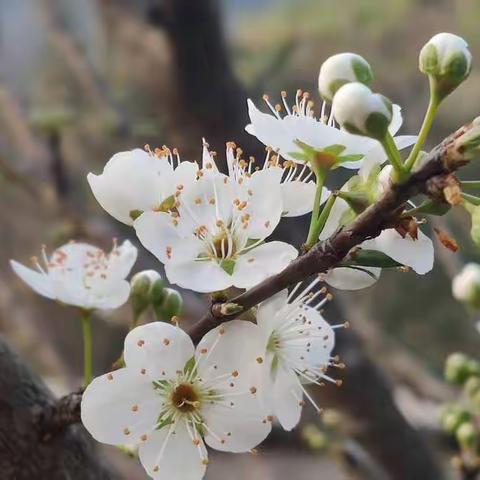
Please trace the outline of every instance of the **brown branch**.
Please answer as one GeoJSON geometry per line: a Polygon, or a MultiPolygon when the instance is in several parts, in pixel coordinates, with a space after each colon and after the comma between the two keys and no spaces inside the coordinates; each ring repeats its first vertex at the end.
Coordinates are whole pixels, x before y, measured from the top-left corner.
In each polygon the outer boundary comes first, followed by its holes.
{"type": "MultiPolygon", "coordinates": [[[[305,279],[314,274],[326,272],[344,259],[352,248],[357,246],[366,240],[377,237],[382,231],[395,225],[398,220],[399,212],[408,200],[418,194],[422,193],[438,200],[446,178],[459,167],[466,163],[456,141],[459,137],[471,129],[473,125],[469,124],[462,127],[448,137],[430,153],[424,165],[403,183],[390,185],[378,201],[365,210],[351,225],[336,232],[330,238],[315,245],[307,252],[292,262],[281,272],[268,278],[256,286],[229,301],[239,305],[246,311],[280,291],[305,279]]],[[[220,311],[221,304],[215,302],[208,311],[189,332],[194,342],[198,342],[203,335],[223,321],[235,318],[240,314],[224,315],[220,311]]]]}

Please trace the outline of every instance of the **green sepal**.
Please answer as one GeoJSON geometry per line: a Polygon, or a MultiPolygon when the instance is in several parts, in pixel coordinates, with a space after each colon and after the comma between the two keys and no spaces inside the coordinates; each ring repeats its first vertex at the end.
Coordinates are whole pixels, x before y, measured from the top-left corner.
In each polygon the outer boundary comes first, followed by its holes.
{"type": "Polygon", "coordinates": [[[235,267],[235,260],[231,259],[225,259],[221,261],[219,265],[227,274],[232,275],[235,267]]]}
{"type": "Polygon", "coordinates": [[[129,213],[130,218],[134,221],[144,213],[144,211],[143,210],[133,209],[135,210],[131,210],[129,213]]]}
{"type": "Polygon", "coordinates": [[[193,355],[186,363],[183,370],[184,374],[187,375],[191,373],[195,367],[195,362],[196,364],[195,358],[193,355]]]}

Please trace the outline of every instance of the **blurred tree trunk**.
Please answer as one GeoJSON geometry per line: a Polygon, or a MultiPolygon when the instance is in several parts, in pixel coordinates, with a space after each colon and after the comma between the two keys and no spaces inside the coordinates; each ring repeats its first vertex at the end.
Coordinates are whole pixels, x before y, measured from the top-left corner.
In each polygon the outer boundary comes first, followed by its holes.
{"type": "Polygon", "coordinates": [[[173,134],[183,151],[190,148],[195,148],[194,153],[198,154],[202,135],[213,149],[220,153],[219,158],[220,163],[224,162],[225,142],[234,140],[251,155],[263,155],[264,148],[244,131],[248,118],[246,106],[246,93],[233,73],[221,23],[221,16],[218,0],[149,0],[147,4],[147,20],[154,26],[163,30],[168,37],[171,48],[173,89],[169,112],[174,122],[173,134]]]}
{"type": "Polygon", "coordinates": [[[115,480],[120,478],[96,457],[95,443],[81,425],[70,426],[67,430],[46,441],[42,437],[38,424],[39,413],[54,402],[54,397],[38,376],[29,369],[8,346],[4,339],[0,336],[0,476],[1,480],[66,480],[115,480]]]}

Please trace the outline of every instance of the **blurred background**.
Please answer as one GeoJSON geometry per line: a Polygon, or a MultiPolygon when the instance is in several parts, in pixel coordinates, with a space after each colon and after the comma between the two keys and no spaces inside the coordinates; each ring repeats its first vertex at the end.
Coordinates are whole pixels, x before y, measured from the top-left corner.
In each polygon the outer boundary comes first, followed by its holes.
{"type": "MultiPolygon", "coordinates": [[[[83,239],[109,249],[112,237],[136,239],[132,230],[111,219],[94,200],[86,181],[87,172],[99,173],[114,152],[148,145],[178,147],[183,159],[200,159],[202,135],[222,159],[225,142],[233,139],[248,153],[263,158],[263,146],[245,133],[247,96],[260,103],[263,92],[279,98],[281,89],[293,95],[298,88],[309,91],[319,107],[316,81],[320,65],[329,55],[344,51],[358,52],[370,62],[376,75],[375,88],[403,107],[403,134],[417,133],[428,99],[428,84],[417,68],[418,51],[433,34],[444,31],[460,34],[469,42],[474,58],[480,58],[479,0],[83,0],[0,0],[0,331],[57,395],[77,388],[81,381],[81,336],[75,312],[36,296],[12,274],[7,262],[11,257],[26,263],[45,243],[50,250],[70,239],[83,239]]],[[[343,388],[328,386],[315,394],[320,404],[329,408],[322,422],[306,409],[302,423],[292,434],[275,433],[257,455],[214,455],[206,477],[210,480],[231,479],[424,479],[456,478],[449,467],[453,444],[439,427],[438,408],[459,393],[442,381],[443,363],[448,353],[457,350],[476,355],[480,346],[473,316],[450,297],[451,278],[466,260],[480,260],[480,252],[469,239],[469,218],[461,211],[455,211],[432,225],[450,233],[462,246],[456,255],[436,244],[437,263],[433,271],[424,277],[389,271],[375,287],[355,293],[334,292],[335,298],[326,314],[332,323],[351,322],[351,330],[341,334],[339,351],[348,369],[333,373],[344,380],[343,388]]],[[[436,121],[430,145],[480,113],[480,69],[475,67],[469,80],[445,102],[436,121]]],[[[119,355],[131,312],[127,307],[106,316],[97,316],[95,326],[96,373],[104,372],[119,355]]],[[[102,451],[122,477],[134,480],[146,478],[138,462],[106,447],[102,451]]],[[[286,221],[278,235],[299,245],[305,230],[302,221],[286,221]]],[[[206,299],[186,293],[185,328],[204,307],[206,299]]],[[[135,269],[161,268],[154,258],[143,250],[135,269]]],[[[469,179],[476,169],[470,166],[461,175],[469,179]]],[[[338,176],[332,186],[345,179],[338,176]]]]}

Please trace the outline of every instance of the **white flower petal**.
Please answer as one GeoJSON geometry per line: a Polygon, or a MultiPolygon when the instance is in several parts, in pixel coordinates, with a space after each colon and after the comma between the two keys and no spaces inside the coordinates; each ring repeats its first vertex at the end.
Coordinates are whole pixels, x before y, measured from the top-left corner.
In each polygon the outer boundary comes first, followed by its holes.
{"type": "Polygon", "coordinates": [[[181,328],[162,322],[155,322],[137,327],[130,332],[125,339],[124,357],[127,368],[140,373],[152,381],[164,379],[175,378],[177,370],[183,371],[186,363],[194,354],[194,346],[189,336],[181,328]]]}
{"type": "Polygon", "coordinates": [[[135,221],[133,226],[139,239],[146,249],[154,255],[163,263],[182,261],[189,259],[195,259],[201,251],[202,245],[200,241],[194,237],[188,238],[182,238],[180,229],[174,225],[172,217],[168,214],[163,212],[146,212],[135,221]]]}
{"type": "Polygon", "coordinates": [[[277,172],[273,169],[268,168],[254,173],[248,181],[248,188],[249,192],[246,196],[247,206],[245,210],[250,216],[247,230],[249,238],[256,239],[262,239],[267,237],[273,232],[280,221],[283,209],[283,204],[282,191],[277,172]]]}
{"type": "Polygon", "coordinates": [[[257,313],[257,324],[269,337],[274,328],[278,326],[286,320],[283,315],[276,315],[287,305],[288,293],[286,289],[279,292],[263,302],[258,306],[257,313]]]}
{"type": "Polygon", "coordinates": [[[100,442],[115,445],[137,443],[140,437],[154,428],[161,408],[161,399],[154,390],[150,378],[133,369],[123,368],[116,371],[95,378],[83,393],[81,407],[81,417],[83,425],[96,440],[100,442]]]}
{"type": "Polygon", "coordinates": [[[165,157],[157,158],[140,149],[119,153],[113,156],[106,165],[101,175],[88,174],[87,178],[95,198],[108,213],[118,220],[129,225],[133,223],[130,212],[135,210],[146,211],[151,210],[174,192],[175,186],[172,182],[165,182],[166,178],[171,176],[172,168],[165,157]],[[166,191],[162,191],[162,186],[171,183],[171,188],[166,191]]]}
{"type": "Polygon", "coordinates": [[[240,256],[236,262],[232,277],[233,281],[232,283],[239,288],[248,288],[259,283],[268,277],[280,271],[288,265],[292,260],[298,256],[298,251],[292,246],[286,243],[277,241],[273,241],[261,245],[240,256]]]}
{"type": "Polygon", "coordinates": [[[331,270],[325,275],[325,281],[332,287],[342,290],[357,290],[370,287],[371,286],[378,281],[382,269],[373,267],[361,267],[361,269],[355,269],[344,267],[339,267],[331,270]]]}
{"type": "Polygon", "coordinates": [[[205,474],[206,468],[207,453],[203,442],[199,437],[200,443],[198,446],[194,446],[184,422],[180,421],[175,427],[168,425],[151,433],[148,437],[147,441],[140,444],[139,451],[139,458],[148,475],[156,480],[201,480],[205,474]]]}
{"type": "Polygon", "coordinates": [[[223,324],[207,333],[197,347],[196,354],[199,376],[202,380],[202,384],[207,384],[213,377],[216,390],[225,397],[220,400],[220,404],[207,402],[201,409],[201,413],[207,424],[205,440],[208,445],[218,450],[236,452],[248,451],[263,441],[270,431],[272,425],[266,420],[267,414],[261,404],[262,382],[267,367],[264,356],[265,345],[259,333],[259,327],[249,322],[236,320],[223,324]]]}
{"type": "Polygon", "coordinates": [[[429,237],[419,230],[417,241],[408,236],[404,238],[394,229],[385,230],[376,238],[362,243],[362,248],[380,251],[396,261],[411,268],[420,274],[424,274],[428,272],[433,268],[434,256],[433,244],[429,237]]]}
{"type": "Polygon", "coordinates": [[[117,278],[126,278],[130,272],[137,259],[138,251],[136,247],[132,245],[131,241],[126,240],[119,246],[118,246],[110,256],[108,264],[108,275],[117,278]]]}
{"type": "Polygon", "coordinates": [[[10,263],[11,267],[18,276],[37,293],[45,297],[52,299],[56,298],[54,289],[51,280],[48,275],[46,275],[32,269],[28,268],[14,260],[11,260],[10,263]]]}
{"type": "Polygon", "coordinates": [[[165,266],[165,272],[169,281],[181,287],[204,293],[222,290],[232,286],[233,282],[232,276],[227,273],[215,260],[186,260],[173,263],[167,263],[165,266]]]}
{"type": "Polygon", "coordinates": [[[389,131],[392,136],[396,135],[396,134],[400,129],[403,123],[403,118],[401,112],[401,108],[398,104],[393,104],[392,107],[392,119],[389,126],[389,131]]]}
{"type": "MultiPolygon", "coordinates": [[[[284,210],[283,216],[288,217],[292,217],[304,215],[312,211],[316,190],[316,186],[315,182],[290,181],[282,184],[282,190],[284,210]]],[[[321,202],[323,204],[327,200],[331,193],[327,188],[323,187],[322,191],[321,202]]]]}
{"type": "Polygon", "coordinates": [[[302,409],[301,402],[303,395],[300,383],[296,374],[292,371],[286,369],[279,365],[275,374],[275,378],[273,382],[272,401],[273,399],[273,412],[284,429],[288,431],[292,430],[298,423],[300,419],[302,409]]]}

